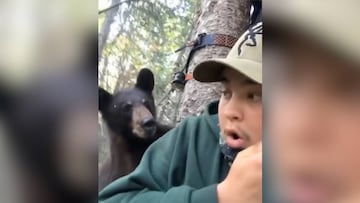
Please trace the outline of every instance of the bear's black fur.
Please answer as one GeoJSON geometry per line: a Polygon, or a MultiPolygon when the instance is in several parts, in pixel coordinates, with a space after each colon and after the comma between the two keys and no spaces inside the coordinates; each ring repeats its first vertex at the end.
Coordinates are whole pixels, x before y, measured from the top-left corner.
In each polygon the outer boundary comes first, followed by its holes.
{"type": "Polygon", "coordinates": [[[108,128],[110,140],[110,155],[100,169],[99,180],[99,191],[112,181],[129,173],[134,170],[140,161],[143,154],[150,144],[167,132],[171,127],[159,124],[156,120],[156,110],[154,100],[152,93],[154,86],[154,77],[152,72],[148,69],[143,69],[138,73],[137,81],[134,87],[117,91],[114,95],[99,87],[99,109],[108,128]]]}

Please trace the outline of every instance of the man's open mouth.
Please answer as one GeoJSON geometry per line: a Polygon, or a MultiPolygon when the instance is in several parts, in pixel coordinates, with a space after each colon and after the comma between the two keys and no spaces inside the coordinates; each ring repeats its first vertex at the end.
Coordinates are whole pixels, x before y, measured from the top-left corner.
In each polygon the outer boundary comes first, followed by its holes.
{"type": "Polygon", "coordinates": [[[241,149],[245,148],[245,140],[244,136],[242,136],[235,131],[233,130],[225,130],[224,132],[225,140],[228,146],[234,149],[241,149]]]}
{"type": "Polygon", "coordinates": [[[327,203],[328,199],[331,194],[331,188],[328,182],[322,178],[318,176],[317,176],[302,174],[303,175],[298,175],[292,178],[288,186],[288,195],[292,203],[327,203]]]}

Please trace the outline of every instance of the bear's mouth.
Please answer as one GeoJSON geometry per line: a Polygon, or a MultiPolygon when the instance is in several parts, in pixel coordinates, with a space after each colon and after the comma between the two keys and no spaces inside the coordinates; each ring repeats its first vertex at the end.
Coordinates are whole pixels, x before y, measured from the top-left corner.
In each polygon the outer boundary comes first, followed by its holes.
{"type": "Polygon", "coordinates": [[[145,137],[149,138],[153,138],[155,136],[156,130],[157,129],[156,126],[151,126],[153,127],[143,127],[144,132],[145,136],[145,137]]]}
{"type": "Polygon", "coordinates": [[[139,138],[145,140],[151,140],[156,139],[156,132],[157,128],[156,126],[146,127],[140,125],[136,125],[136,126],[133,130],[133,134],[139,138]]]}

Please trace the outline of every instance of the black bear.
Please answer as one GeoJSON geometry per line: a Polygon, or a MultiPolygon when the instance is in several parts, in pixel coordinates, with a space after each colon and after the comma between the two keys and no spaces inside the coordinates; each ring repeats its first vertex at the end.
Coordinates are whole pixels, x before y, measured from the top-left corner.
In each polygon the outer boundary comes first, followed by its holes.
{"type": "Polygon", "coordinates": [[[99,174],[99,191],[111,182],[118,178],[128,174],[136,168],[143,154],[150,144],[167,132],[172,127],[159,124],[156,119],[156,110],[154,100],[152,93],[154,86],[154,77],[152,72],[148,69],[142,69],[138,74],[135,86],[131,88],[120,90],[113,95],[99,87],[99,110],[108,128],[110,140],[110,155],[101,168],[99,174]]]}

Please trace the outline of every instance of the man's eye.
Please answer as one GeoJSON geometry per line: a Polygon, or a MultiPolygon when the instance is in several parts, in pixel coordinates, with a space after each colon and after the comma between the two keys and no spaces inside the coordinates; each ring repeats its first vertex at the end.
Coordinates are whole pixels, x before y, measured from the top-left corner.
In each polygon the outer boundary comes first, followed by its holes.
{"type": "Polygon", "coordinates": [[[262,95],[260,94],[251,93],[249,94],[248,95],[248,99],[249,99],[255,102],[261,102],[262,100],[262,95]]]}
{"type": "Polygon", "coordinates": [[[226,99],[230,99],[232,96],[232,92],[229,90],[224,90],[222,93],[223,97],[226,99]]]}
{"type": "Polygon", "coordinates": [[[354,80],[342,81],[335,84],[337,84],[334,88],[333,86],[333,91],[337,93],[337,95],[341,96],[347,99],[352,99],[356,98],[359,99],[360,97],[360,84],[359,80],[356,80],[352,79],[354,80]]]}

